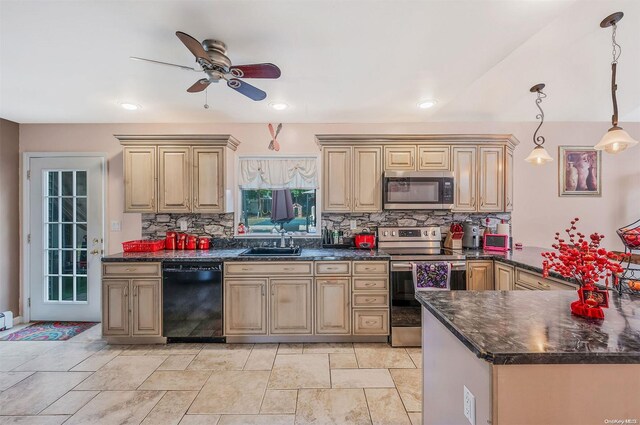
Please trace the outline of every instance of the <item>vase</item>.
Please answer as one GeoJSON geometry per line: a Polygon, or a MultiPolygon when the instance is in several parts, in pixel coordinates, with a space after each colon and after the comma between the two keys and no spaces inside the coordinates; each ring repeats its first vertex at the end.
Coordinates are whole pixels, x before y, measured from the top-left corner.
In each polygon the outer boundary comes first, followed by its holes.
{"type": "Polygon", "coordinates": [[[579,299],[571,303],[570,307],[571,313],[575,315],[592,319],[596,319],[600,320],[604,319],[604,312],[602,308],[598,305],[590,305],[583,301],[583,291],[588,290],[592,290],[597,289],[592,285],[586,285],[577,290],[579,299]]]}
{"type": "Polygon", "coordinates": [[[569,162],[567,165],[565,181],[565,191],[575,191],[577,186],[578,172],[573,163],[569,162]]]}
{"type": "Polygon", "coordinates": [[[597,179],[595,175],[595,171],[593,166],[590,166],[586,182],[588,191],[596,191],[597,189],[597,179]]]}

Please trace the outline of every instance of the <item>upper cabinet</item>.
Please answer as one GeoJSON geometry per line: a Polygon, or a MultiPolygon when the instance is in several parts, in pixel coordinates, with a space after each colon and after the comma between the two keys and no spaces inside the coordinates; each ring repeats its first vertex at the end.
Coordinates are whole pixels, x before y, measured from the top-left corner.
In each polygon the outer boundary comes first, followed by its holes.
{"type": "Polygon", "coordinates": [[[382,151],[381,147],[354,147],[354,173],[353,190],[354,194],[353,211],[360,212],[380,211],[382,206],[381,185],[381,159],[382,151]]]}
{"type": "Polygon", "coordinates": [[[384,170],[412,171],[416,169],[416,146],[404,145],[394,146],[384,146],[384,153],[385,158],[384,163],[384,170]]]}
{"type": "Polygon", "coordinates": [[[509,212],[513,211],[513,197],[514,193],[513,188],[513,150],[509,148],[505,148],[505,153],[505,211],[509,212]]]}
{"type": "Polygon", "coordinates": [[[384,171],[414,171],[451,170],[450,157],[450,146],[424,145],[391,145],[384,147],[384,171]]]}
{"type": "Polygon", "coordinates": [[[478,211],[483,212],[499,212],[504,210],[504,148],[500,146],[498,147],[479,147],[479,202],[478,211]]]}
{"type": "Polygon", "coordinates": [[[453,169],[455,180],[454,211],[467,212],[498,212],[505,211],[505,188],[507,184],[511,188],[511,182],[505,182],[505,146],[453,146],[453,169]]]}
{"type": "Polygon", "coordinates": [[[324,149],[322,166],[323,182],[322,188],[323,196],[323,211],[332,212],[351,212],[351,199],[352,177],[351,171],[352,161],[352,147],[332,147],[324,149]]]}
{"type": "Polygon", "coordinates": [[[453,149],[453,166],[455,190],[454,191],[454,210],[459,211],[464,211],[475,212],[477,208],[476,196],[477,188],[477,147],[465,146],[460,147],[456,146],[453,149]]]}
{"type": "Polygon", "coordinates": [[[433,170],[441,170],[445,171],[451,169],[450,158],[450,146],[418,146],[418,171],[426,170],[424,171],[433,170]]]}
{"type": "Polygon", "coordinates": [[[239,142],[230,135],[175,135],[171,136],[160,135],[156,136],[116,136],[124,147],[125,212],[142,212],[183,213],[189,212],[208,213],[232,212],[233,201],[226,202],[225,196],[230,190],[233,184],[234,154],[239,142]]]}

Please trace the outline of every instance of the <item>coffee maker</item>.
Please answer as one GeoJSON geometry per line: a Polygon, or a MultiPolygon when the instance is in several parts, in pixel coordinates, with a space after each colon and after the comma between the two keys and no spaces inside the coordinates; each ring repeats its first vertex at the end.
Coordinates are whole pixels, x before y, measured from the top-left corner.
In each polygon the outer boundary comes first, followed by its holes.
{"type": "Polygon", "coordinates": [[[471,222],[465,222],[463,225],[463,231],[464,233],[462,242],[463,248],[477,249],[480,245],[479,225],[475,224],[471,222]]]}

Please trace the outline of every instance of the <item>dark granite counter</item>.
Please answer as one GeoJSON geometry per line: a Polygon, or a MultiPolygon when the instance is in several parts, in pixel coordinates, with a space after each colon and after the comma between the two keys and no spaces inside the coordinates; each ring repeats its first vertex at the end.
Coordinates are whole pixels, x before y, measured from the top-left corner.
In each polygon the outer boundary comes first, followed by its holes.
{"type": "Polygon", "coordinates": [[[589,320],[570,314],[570,303],[578,298],[575,291],[459,291],[423,292],[416,294],[417,300],[467,347],[480,358],[494,364],[555,364],[640,363],[640,297],[631,298],[627,295],[619,296],[611,292],[610,308],[605,309],[605,319],[601,321],[589,320]]]}
{"type": "Polygon", "coordinates": [[[350,249],[302,248],[301,255],[292,257],[282,256],[239,256],[246,248],[240,249],[215,249],[203,251],[199,250],[165,250],[153,252],[143,252],[119,253],[103,257],[102,262],[119,262],[138,261],[161,262],[192,261],[303,261],[326,260],[389,260],[390,256],[382,251],[377,251],[350,249]]]}

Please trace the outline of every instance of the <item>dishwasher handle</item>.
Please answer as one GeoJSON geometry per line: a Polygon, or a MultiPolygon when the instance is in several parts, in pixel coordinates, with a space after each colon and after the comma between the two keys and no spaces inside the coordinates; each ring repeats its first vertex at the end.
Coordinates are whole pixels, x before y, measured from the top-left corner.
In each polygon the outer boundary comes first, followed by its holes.
{"type": "Polygon", "coordinates": [[[200,266],[196,265],[180,265],[164,267],[162,272],[194,272],[211,271],[215,271],[222,272],[222,264],[215,264],[213,265],[204,265],[200,266]]]}

